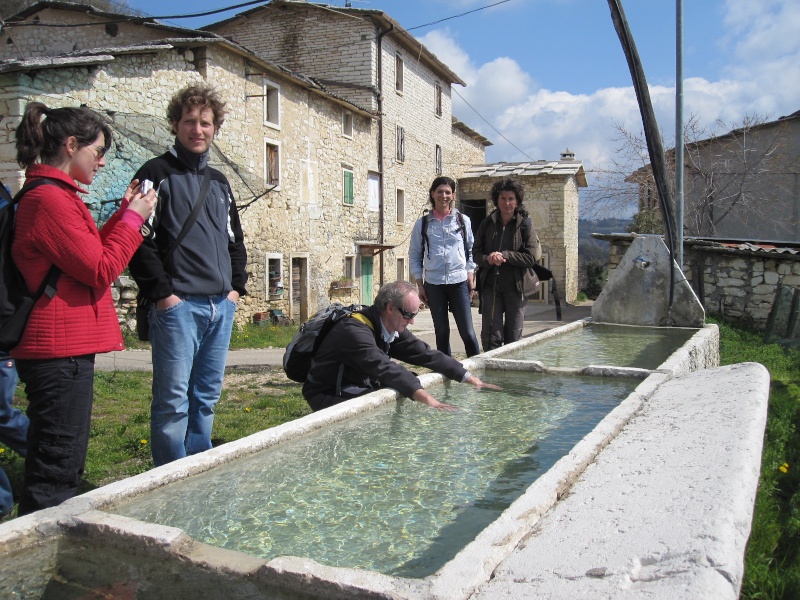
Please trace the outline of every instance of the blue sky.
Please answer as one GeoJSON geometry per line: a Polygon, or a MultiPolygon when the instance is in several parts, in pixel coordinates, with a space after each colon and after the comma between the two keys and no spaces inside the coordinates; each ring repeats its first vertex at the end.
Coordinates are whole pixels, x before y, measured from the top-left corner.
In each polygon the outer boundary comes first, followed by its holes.
{"type": "MultiPolygon", "coordinates": [[[[467,87],[454,86],[454,114],[496,144],[487,151],[488,162],[556,158],[568,146],[590,171],[608,166],[615,156],[615,122],[638,134],[642,127],[629,72],[605,0],[510,0],[496,6],[411,32],[467,82],[467,87]],[[478,111],[480,117],[460,99],[459,95],[478,111]]],[[[793,0],[684,0],[684,115],[694,115],[705,130],[736,125],[746,116],[755,114],[775,118],[800,110],[800,2],[793,0]]],[[[675,2],[659,0],[621,0],[643,63],[666,146],[674,139],[675,89],[675,2]]],[[[407,29],[492,4],[499,0],[351,0],[353,8],[381,9],[407,29]]],[[[130,6],[153,16],[218,9],[233,4],[224,0],[196,0],[192,3],[145,0],[129,0],[130,6]]],[[[229,17],[247,8],[194,20],[170,21],[177,26],[197,27],[229,17]]],[[[346,0],[330,0],[327,5],[344,6],[346,0]]]]}

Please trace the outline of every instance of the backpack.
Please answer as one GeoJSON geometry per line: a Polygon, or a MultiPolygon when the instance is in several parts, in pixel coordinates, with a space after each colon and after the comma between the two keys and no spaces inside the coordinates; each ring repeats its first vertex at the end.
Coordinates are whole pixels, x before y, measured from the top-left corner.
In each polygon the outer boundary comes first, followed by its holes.
{"type": "Polygon", "coordinates": [[[287,347],[283,357],[283,368],[287,376],[292,380],[299,383],[306,383],[313,359],[326,335],[339,320],[365,308],[364,306],[357,304],[346,306],[340,303],[334,303],[319,311],[305,322],[304,322],[287,347]]]}
{"type": "MultiPolygon", "coordinates": [[[[557,321],[561,321],[562,319],[560,298],[557,290],[556,281],[553,275],[552,271],[540,265],[536,264],[531,269],[540,282],[545,282],[552,279],[551,290],[556,307],[557,321]]],[[[522,238],[527,245],[531,233],[532,223],[528,216],[523,222],[520,228],[522,238]]]]}
{"type": "Polygon", "coordinates": [[[29,316],[36,302],[45,294],[51,298],[55,295],[57,282],[61,274],[61,270],[53,264],[35,294],[30,294],[23,278],[11,256],[15,219],[15,210],[23,195],[39,185],[58,185],[54,180],[41,178],[29,182],[12,198],[2,183],[0,183],[0,278],[0,350],[7,352],[16,347],[21,339],[29,316]]]}
{"type": "MultiPolygon", "coordinates": [[[[456,217],[463,242],[464,250],[464,254],[466,262],[470,262],[472,255],[468,247],[466,229],[463,215],[460,211],[456,211],[456,217]]],[[[427,232],[428,220],[424,214],[421,218],[421,231],[423,255],[427,254],[429,242],[427,232]]]]}

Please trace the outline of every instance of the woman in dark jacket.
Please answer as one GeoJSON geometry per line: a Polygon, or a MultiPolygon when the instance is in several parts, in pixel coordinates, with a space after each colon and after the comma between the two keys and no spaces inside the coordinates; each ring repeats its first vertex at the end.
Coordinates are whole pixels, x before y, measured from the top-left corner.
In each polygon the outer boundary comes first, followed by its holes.
{"type": "Polygon", "coordinates": [[[541,246],[527,213],[523,208],[524,192],[522,186],[512,179],[504,179],[494,184],[490,193],[495,209],[481,224],[476,235],[473,249],[475,263],[479,266],[478,287],[480,294],[482,321],[481,340],[484,352],[518,340],[521,336],[527,300],[523,292],[525,272],[541,257],[541,246]]]}

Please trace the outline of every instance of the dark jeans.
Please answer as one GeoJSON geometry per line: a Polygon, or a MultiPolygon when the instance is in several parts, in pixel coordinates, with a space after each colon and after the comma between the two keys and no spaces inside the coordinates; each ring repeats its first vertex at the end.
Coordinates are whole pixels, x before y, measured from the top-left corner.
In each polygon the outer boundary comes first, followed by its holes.
{"type": "Polygon", "coordinates": [[[494,294],[490,290],[483,293],[481,299],[482,323],[481,340],[484,352],[501,347],[503,345],[518,341],[521,337],[524,320],[525,308],[528,300],[518,291],[504,293],[498,292],[494,294]]]}
{"type": "Polygon", "coordinates": [[[438,350],[451,357],[450,338],[450,327],[448,309],[452,312],[468,357],[479,354],[480,350],[472,322],[471,303],[467,281],[455,284],[445,284],[439,285],[424,283],[425,292],[428,297],[428,301],[435,330],[436,344],[438,350]]]}
{"type": "MultiPolygon", "coordinates": [[[[26,453],[26,443],[28,427],[28,418],[18,409],[12,405],[18,379],[13,359],[5,353],[0,353],[0,441],[24,457],[26,453]]],[[[6,515],[13,507],[13,496],[11,484],[2,468],[0,468],[0,516],[6,515]]]]}
{"type": "Polygon", "coordinates": [[[17,368],[20,378],[24,382],[29,405],[28,454],[26,458],[24,488],[18,507],[21,515],[57,505],[76,495],[84,469],[88,444],[93,396],[93,378],[95,354],[74,357],[37,360],[17,360],[17,368]]]}

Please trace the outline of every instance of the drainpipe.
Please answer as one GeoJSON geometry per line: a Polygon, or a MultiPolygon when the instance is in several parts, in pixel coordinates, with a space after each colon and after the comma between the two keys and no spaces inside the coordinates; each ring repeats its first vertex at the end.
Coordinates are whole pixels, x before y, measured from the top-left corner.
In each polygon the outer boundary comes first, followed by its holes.
{"type": "MultiPolygon", "coordinates": [[[[377,101],[379,130],[378,131],[378,146],[377,153],[379,176],[379,244],[385,245],[384,216],[384,155],[383,151],[384,133],[382,77],[382,38],[393,30],[394,26],[390,25],[389,29],[382,31],[378,26],[376,39],[377,41],[377,80],[376,84],[377,92],[376,97],[377,101]]],[[[385,261],[384,253],[381,249],[379,253],[380,257],[380,276],[379,285],[382,287],[384,283],[385,261]]]]}

